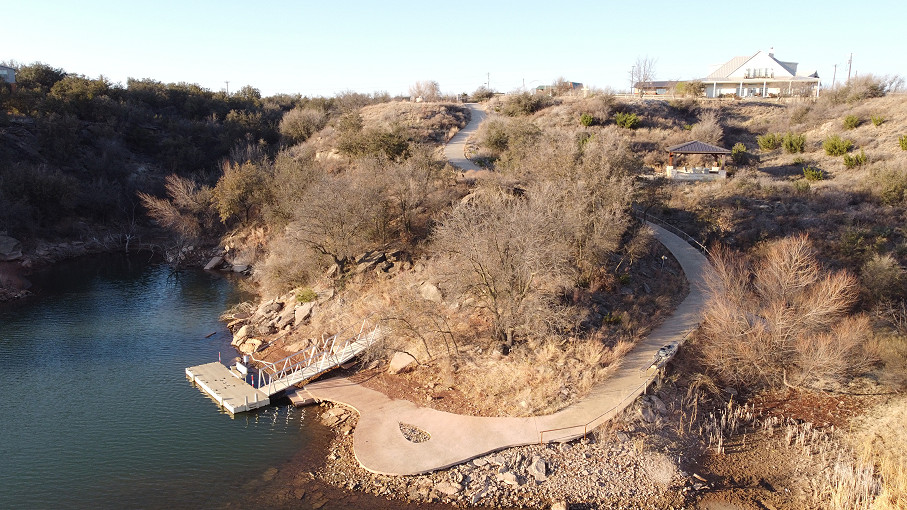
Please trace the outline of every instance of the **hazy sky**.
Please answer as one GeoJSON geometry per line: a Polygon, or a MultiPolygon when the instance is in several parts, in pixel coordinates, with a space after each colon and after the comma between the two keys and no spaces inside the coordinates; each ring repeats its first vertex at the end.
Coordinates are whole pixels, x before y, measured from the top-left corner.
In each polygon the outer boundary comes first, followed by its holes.
{"type": "Polygon", "coordinates": [[[213,90],[253,85],[266,95],[280,92],[330,96],[340,91],[406,93],[413,81],[436,80],[444,93],[471,92],[490,78],[491,88],[502,91],[547,84],[560,77],[600,88],[628,89],[630,68],[639,56],[655,59],[655,79],[688,79],[704,77],[713,67],[734,57],[773,47],[779,60],[800,62],[800,72],[817,70],[824,83],[830,84],[836,63],[838,83],[846,77],[848,56],[853,53],[853,73],[907,75],[907,0],[840,1],[620,1],[373,1],[231,1],[0,0],[0,61],[40,62],[94,78],[101,74],[124,85],[128,77],[194,83],[213,90]]]}

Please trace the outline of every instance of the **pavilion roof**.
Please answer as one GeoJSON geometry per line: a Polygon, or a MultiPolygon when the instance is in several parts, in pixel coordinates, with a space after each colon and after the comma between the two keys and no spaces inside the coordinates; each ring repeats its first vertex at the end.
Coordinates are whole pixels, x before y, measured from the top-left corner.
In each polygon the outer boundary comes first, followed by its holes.
{"type": "Polygon", "coordinates": [[[731,150],[697,141],[691,141],[666,148],[668,152],[679,154],[711,154],[720,155],[731,154],[731,150]]]}

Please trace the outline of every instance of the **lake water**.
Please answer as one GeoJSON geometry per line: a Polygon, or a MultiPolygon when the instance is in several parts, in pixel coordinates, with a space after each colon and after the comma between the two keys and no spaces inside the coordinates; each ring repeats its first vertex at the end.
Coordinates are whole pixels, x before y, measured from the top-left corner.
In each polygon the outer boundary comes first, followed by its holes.
{"type": "Polygon", "coordinates": [[[241,298],[232,283],[220,275],[198,271],[172,272],[168,266],[148,263],[147,257],[104,256],[63,264],[32,278],[37,295],[24,301],[0,305],[0,491],[0,508],[218,508],[240,493],[248,480],[291,458],[311,440],[312,430],[301,411],[283,405],[231,418],[185,379],[185,367],[217,360],[220,352],[227,363],[236,353],[229,345],[230,334],[217,319],[221,312],[241,298]]]}

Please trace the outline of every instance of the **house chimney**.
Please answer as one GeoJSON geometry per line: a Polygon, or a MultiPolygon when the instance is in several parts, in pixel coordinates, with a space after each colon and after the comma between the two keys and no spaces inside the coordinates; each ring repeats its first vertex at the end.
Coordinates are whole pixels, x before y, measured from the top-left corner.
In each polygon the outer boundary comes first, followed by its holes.
{"type": "Polygon", "coordinates": [[[774,56],[774,48],[772,47],[771,46],[768,52],[768,56],[773,58],[774,56]]]}

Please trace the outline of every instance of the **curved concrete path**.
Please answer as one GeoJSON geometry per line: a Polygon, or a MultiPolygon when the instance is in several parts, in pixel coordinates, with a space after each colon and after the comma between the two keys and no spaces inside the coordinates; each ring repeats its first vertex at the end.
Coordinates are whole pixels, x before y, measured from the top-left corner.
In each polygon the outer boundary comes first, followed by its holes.
{"type": "Polygon", "coordinates": [[[656,370],[649,368],[659,348],[672,342],[682,342],[688,333],[698,324],[705,299],[701,283],[710,266],[704,256],[676,235],[650,223],[656,237],[674,256],[680,264],[690,285],[690,292],[669,318],[629,352],[614,375],[596,387],[582,400],[554,414],[527,418],[474,417],[449,413],[422,407],[405,400],[393,400],[381,393],[352,382],[346,378],[329,379],[308,385],[301,391],[318,400],[332,401],[352,406],[361,415],[353,435],[354,453],[361,466],[372,472],[391,475],[412,475],[443,469],[496,450],[519,445],[569,440],[580,436],[615,416],[643,392],[656,376],[656,370]],[[422,443],[409,442],[403,435],[399,426],[401,422],[415,426],[429,433],[430,439],[422,443]]]}
{"type": "Polygon", "coordinates": [[[473,180],[485,174],[490,173],[490,171],[479,167],[465,156],[465,152],[468,138],[474,134],[479,126],[486,118],[486,112],[475,103],[468,103],[463,106],[470,110],[471,117],[469,123],[452,138],[447,144],[444,149],[444,154],[450,163],[461,169],[461,176],[468,180],[473,180]]]}

